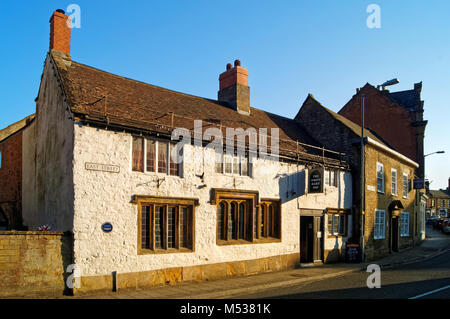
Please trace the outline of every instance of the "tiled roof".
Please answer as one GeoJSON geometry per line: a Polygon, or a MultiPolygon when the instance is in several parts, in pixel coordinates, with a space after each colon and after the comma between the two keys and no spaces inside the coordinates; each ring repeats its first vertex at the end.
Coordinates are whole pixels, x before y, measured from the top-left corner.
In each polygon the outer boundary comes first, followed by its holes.
{"type": "Polygon", "coordinates": [[[429,190],[429,193],[432,197],[437,198],[443,198],[450,199],[450,195],[445,192],[446,191],[440,190],[429,190]]]}
{"type": "Polygon", "coordinates": [[[32,114],[17,122],[12,124],[5,128],[1,130],[0,131],[0,142],[19,131],[25,127],[34,119],[35,115],[36,114],[32,114]]]}
{"type": "MultiPolygon", "coordinates": [[[[225,127],[246,129],[250,128],[267,128],[269,136],[271,128],[279,128],[280,146],[280,155],[294,156],[297,149],[302,159],[324,161],[322,157],[322,150],[309,146],[321,147],[296,121],[251,107],[251,116],[244,115],[237,112],[223,103],[210,99],[195,96],[170,90],[116,75],[87,66],[65,58],[53,50],[51,54],[56,64],[64,89],[69,104],[73,113],[82,120],[93,121],[143,130],[170,134],[173,128],[180,127],[194,130],[194,120],[203,120],[203,130],[213,127],[220,128],[225,136],[225,127]],[[304,144],[297,145],[297,141],[304,144]]],[[[336,163],[340,162],[329,158],[325,162],[336,163]]],[[[324,155],[330,157],[337,155],[330,152],[324,155]]]]}
{"type": "MultiPolygon", "coordinates": [[[[354,133],[355,135],[360,137],[361,133],[361,126],[353,122],[341,115],[335,112],[334,112],[321,104],[320,102],[316,100],[312,94],[309,94],[307,100],[308,98],[315,102],[314,103],[317,107],[321,107],[325,110],[336,120],[340,122],[354,133]]],[[[368,129],[364,129],[364,136],[369,137],[378,142],[382,144],[386,144],[385,142],[380,139],[369,130],[368,129]]]]}

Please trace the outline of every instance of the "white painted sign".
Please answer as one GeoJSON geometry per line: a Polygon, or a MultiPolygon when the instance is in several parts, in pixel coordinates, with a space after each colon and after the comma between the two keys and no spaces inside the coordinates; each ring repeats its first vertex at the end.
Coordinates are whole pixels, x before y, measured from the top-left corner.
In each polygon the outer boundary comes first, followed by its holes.
{"type": "Polygon", "coordinates": [[[369,185],[367,185],[367,190],[371,191],[375,191],[375,186],[369,185]]]}
{"type": "Polygon", "coordinates": [[[101,164],[94,163],[90,163],[86,162],[85,165],[86,170],[90,170],[106,172],[115,173],[119,173],[120,171],[120,167],[115,165],[101,164]]]}

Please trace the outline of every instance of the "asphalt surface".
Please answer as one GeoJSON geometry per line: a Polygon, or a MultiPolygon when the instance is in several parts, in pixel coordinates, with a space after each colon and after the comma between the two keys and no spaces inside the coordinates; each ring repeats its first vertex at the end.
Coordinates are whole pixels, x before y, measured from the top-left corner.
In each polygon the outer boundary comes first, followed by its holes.
{"type": "MultiPolygon", "coordinates": [[[[270,289],[263,292],[237,296],[232,298],[273,298],[302,299],[423,299],[450,299],[450,251],[446,251],[440,255],[420,262],[381,268],[380,273],[380,288],[368,288],[367,283],[369,276],[373,279],[372,272],[360,271],[351,273],[337,277],[311,282],[305,282],[294,286],[270,289]]],[[[432,232],[435,237],[425,244],[440,247],[449,247],[450,236],[436,232],[432,232]]]]}

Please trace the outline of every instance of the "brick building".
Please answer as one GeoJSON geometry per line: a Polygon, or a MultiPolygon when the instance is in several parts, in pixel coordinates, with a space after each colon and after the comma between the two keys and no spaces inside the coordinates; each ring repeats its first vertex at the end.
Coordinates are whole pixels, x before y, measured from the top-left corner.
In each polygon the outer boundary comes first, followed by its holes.
{"type": "Polygon", "coordinates": [[[419,167],[414,174],[419,178],[423,180],[425,175],[424,156],[424,137],[427,121],[423,119],[424,103],[421,99],[422,82],[414,84],[414,89],[396,92],[390,92],[385,89],[378,89],[368,83],[360,89],[355,94],[338,113],[344,117],[361,126],[361,96],[365,95],[364,109],[365,117],[365,121],[364,126],[374,132],[379,136],[393,149],[418,163],[419,167]]]}
{"type": "Polygon", "coordinates": [[[208,99],[174,91],[115,75],[74,61],[70,54],[70,31],[65,23],[68,18],[60,9],[50,19],[50,48],[45,61],[36,106],[36,117],[23,133],[22,168],[22,221],[32,231],[44,224],[50,225],[54,231],[73,233],[73,261],[80,269],[81,285],[75,292],[143,287],[177,282],[206,280],[292,268],[301,262],[312,263],[333,261],[338,258],[348,237],[352,237],[352,179],[348,163],[339,152],[326,149],[306,132],[297,121],[251,107],[247,71],[237,60],[219,75],[218,100],[208,99]],[[250,137],[256,137],[257,149],[250,148],[250,137]],[[317,178],[318,171],[320,191],[315,190],[317,178]],[[324,229],[331,235],[325,238],[321,236],[324,229]],[[242,136],[244,147],[238,147],[242,136]]]}
{"type": "Polygon", "coordinates": [[[22,136],[24,129],[34,120],[34,115],[30,115],[22,120],[15,123],[0,131],[0,194],[0,229],[23,229],[21,211],[22,213],[22,165],[27,163],[22,163],[22,136]]]}
{"type": "Polygon", "coordinates": [[[295,118],[314,138],[327,147],[346,154],[345,160],[350,164],[352,170],[353,184],[353,235],[352,242],[359,243],[363,246],[366,259],[370,260],[410,246],[424,238],[424,211],[416,207],[416,191],[411,187],[414,176],[414,171],[419,165],[415,162],[389,147],[378,137],[368,130],[364,130],[364,166],[361,165],[361,127],[344,117],[322,106],[313,96],[309,94],[295,118]],[[361,183],[361,167],[364,167],[364,195],[365,201],[362,200],[361,183]],[[361,214],[362,209],[365,213],[363,228],[361,214]],[[361,229],[364,230],[364,241],[361,240],[361,229]]]}

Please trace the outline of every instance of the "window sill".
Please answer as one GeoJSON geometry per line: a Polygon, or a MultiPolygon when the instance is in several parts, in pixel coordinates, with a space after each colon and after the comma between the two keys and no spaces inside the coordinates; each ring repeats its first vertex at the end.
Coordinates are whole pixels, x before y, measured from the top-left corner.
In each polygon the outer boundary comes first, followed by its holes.
{"type": "Polygon", "coordinates": [[[170,175],[166,173],[152,172],[144,171],[146,172],[138,171],[133,171],[132,169],[131,173],[134,174],[142,174],[148,176],[166,177],[181,178],[183,177],[179,175],[170,175]]]}
{"type": "Polygon", "coordinates": [[[374,240],[383,240],[387,239],[384,237],[380,238],[382,237],[379,238],[375,238],[374,236],[374,240]]]}
{"type": "Polygon", "coordinates": [[[242,239],[236,240],[227,240],[229,241],[223,240],[217,240],[216,243],[219,246],[239,245],[248,245],[257,244],[272,243],[276,243],[281,242],[281,239],[277,238],[268,237],[266,238],[259,238],[252,241],[242,239]]]}
{"type": "Polygon", "coordinates": [[[141,249],[138,250],[138,255],[143,255],[168,254],[188,253],[192,253],[195,251],[192,249],[184,248],[178,249],[174,248],[170,248],[166,250],[164,249],[156,249],[154,250],[141,248],[141,249]]]}
{"type": "Polygon", "coordinates": [[[348,236],[346,234],[336,235],[331,235],[329,233],[327,238],[344,238],[348,236]]]}

